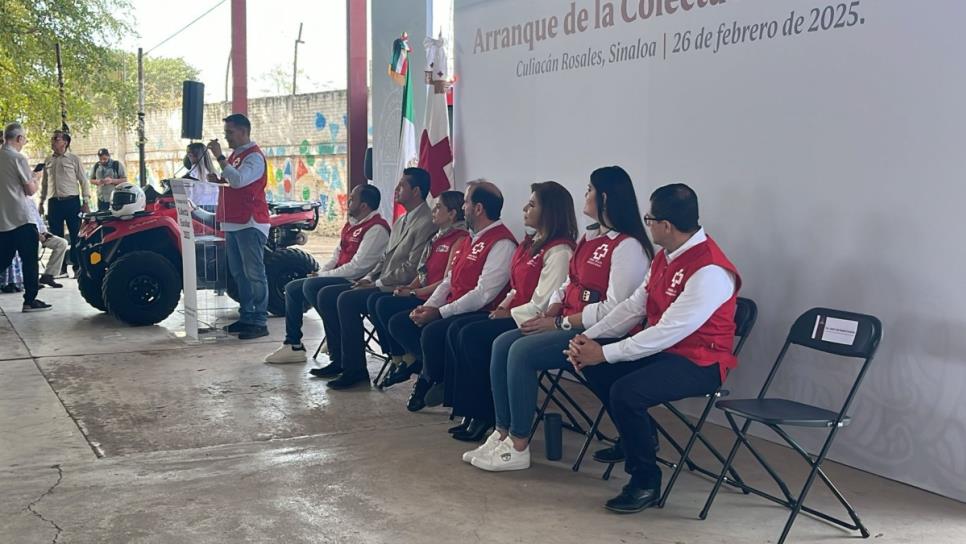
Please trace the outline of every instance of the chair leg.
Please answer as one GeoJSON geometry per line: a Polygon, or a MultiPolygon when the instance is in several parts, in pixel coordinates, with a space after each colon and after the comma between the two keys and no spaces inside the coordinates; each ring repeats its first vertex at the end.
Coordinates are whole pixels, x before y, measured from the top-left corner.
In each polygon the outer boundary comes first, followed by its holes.
{"type": "Polygon", "coordinates": [[[717,479],[708,497],[704,506],[699,514],[699,519],[705,520],[707,517],[713,502],[742,444],[741,435],[748,430],[752,421],[746,421],[739,433],[733,418],[726,412],[730,424],[736,433],[737,437],[723,465],[722,470],[717,479]]]}
{"type": "MultiPolygon", "coordinates": [[[[708,401],[696,425],[692,426],[689,422],[686,421],[688,427],[692,430],[691,436],[682,453],[680,461],[676,464],[658,504],[658,508],[663,508],[672,489],[684,465],[690,462],[689,456],[695,443],[701,435],[700,430],[703,426],[713,406],[716,397],[711,396],[708,401]]],[[[678,414],[676,408],[672,413],[678,414]]]]}
{"type": "Polygon", "coordinates": [[[323,336],[315,352],[312,357],[313,359],[317,358],[321,351],[322,347],[325,343],[326,338],[323,336]]]}
{"type": "Polygon", "coordinates": [[[583,459],[591,443],[597,434],[597,430],[605,412],[606,412],[605,408],[601,407],[592,425],[586,434],[586,437],[575,462],[572,468],[573,472],[578,472],[583,459]]]}

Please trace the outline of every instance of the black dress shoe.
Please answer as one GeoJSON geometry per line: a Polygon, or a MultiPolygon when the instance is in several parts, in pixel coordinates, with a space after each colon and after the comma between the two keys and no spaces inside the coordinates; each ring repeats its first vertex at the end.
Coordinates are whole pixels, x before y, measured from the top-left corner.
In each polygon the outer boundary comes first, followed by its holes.
{"type": "Polygon", "coordinates": [[[465,431],[468,426],[472,423],[472,418],[463,418],[462,422],[458,425],[449,428],[448,433],[452,434],[461,431],[465,431]]]}
{"type": "Polygon", "coordinates": [[[407,410],[414,412],[421,410],[426,406],[424,397],[432,386],[430,383],[422,378],[419,378],[414,385],[409,399],[407,403],[407,410]]]}
{"type": "Polygon", "coordinates": [[[481,442],[488,434],[488,433],[493,426],[490,422],[478,419],[473,419],[469,426],[463,431],[458,431],[453,434],[453,438],[461,441],[472,442],[481,442]]]}
{"type": "Polygon", "coordinates": [[[41,285],[47,285],[54,288],[62,288],[63,285],[55,281],[54,276],[46,274],[42,274],[37,282],[41,285]]]}
{"type": "Polygon", "coordinates": [[[248,327],[249,325],[240,321],[237,321],[221,328],[226,332],[232,334],[236,334],[240,333],[248,327]]]}
{"type": "Polygon", "coordinates": [[[331,363],[323,367],[310,369],[309,373],[313,376],[324,378],[337,376],[343,372],[341,365],[337,363],[331,363]]]}
{"type": "Polygon", "coordinates": [[[383,388],[389,387],[396,384],[408,381],[413,374],[418,373],[421,369],[421,363],[417,361],[409,365],[401,364],[394,367],[384,379],[382,383],[383,388]]]}
{"type": "Polygon", "coordinates": [[[241,340],[248,340],[267,336],[270,334],[267,326],[250,325],[246,325],[246,328],[240,331],[238,338],[241,340]]]}
{"type": "Polygon", "coordinates": [[[343,372],[339,377],[326,383],[327,387],[338,390],[350,388],[362,383],[368,384],[369,380],[369,376],[367,372],[343,372]]]}
{"type": "Polygon", "coordinates": [[[595,451],[593,455],[593,459],[598,462],[608,464],[612,464],[622,462],[625,458],[624,453],[619,440],[613,446],[595,451]]]}
{"type": "Polygon", "coordinates": [[[605,507],[612,512],[623,514],[637,513],[657,503],[660,497],[660,492],[659,488],[641,488],[629,484],[624,486],[620,494],[605,503],[605,507]]]}

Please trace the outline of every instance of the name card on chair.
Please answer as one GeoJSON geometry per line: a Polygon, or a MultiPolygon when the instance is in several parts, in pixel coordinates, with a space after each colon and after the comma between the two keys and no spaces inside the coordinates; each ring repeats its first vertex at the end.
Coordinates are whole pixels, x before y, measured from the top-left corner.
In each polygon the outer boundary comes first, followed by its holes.
{"type": "Polygon", "coordinates": [[[858,321],[835,318],[827,316],[817,315],[812,337],[813,339],[846,345],[853,345],[857,333],[858,325],[858,321]]]}

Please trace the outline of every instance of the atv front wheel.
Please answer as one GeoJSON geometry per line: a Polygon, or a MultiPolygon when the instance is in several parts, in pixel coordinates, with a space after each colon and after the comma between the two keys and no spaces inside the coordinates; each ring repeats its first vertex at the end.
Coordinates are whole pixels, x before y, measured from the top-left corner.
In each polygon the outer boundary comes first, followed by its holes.
{"type": "Polygon", "coordinates": [[[103,299],[101,290],[102,286],[101,282],[96,281],[85,273],[81,272],[77,277],[79,291],[86,302],[101,312],[108,311],[103,299]]]}
{"type": "Polygon", "coordinates": [[[103,281],[102,296],[109,313],[118,320],[135,326],[156,324],[168,317],[175,309],[180,299],[182,282],[181,277],[177,269],[168,259],[157,253],[149,251],[134,251],[121,257],[109,267],[103,281]]]}
{"type": "MultiPolygon", "coordinates": [[[[273,251],[266,251],[264,258],[266,272],[268,283],[268,312],[279,317],[285,315],[285,285],[293,280],[304,278],[310,273],[318,270],[318,264],[312,256],[306,252],[295,248],[284,248],[273,251]]],[[[308,302],[304,302],[302,310],[303,314],[310,307],[308,302]]]]}

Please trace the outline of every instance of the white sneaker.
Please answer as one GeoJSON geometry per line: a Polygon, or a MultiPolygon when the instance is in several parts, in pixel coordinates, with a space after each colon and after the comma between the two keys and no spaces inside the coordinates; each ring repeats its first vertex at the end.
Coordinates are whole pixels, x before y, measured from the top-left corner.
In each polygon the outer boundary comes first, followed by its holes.
{"type": "Polygon", "coordinates": [[[298,348],[291,345],[284,344],[274,352],[264,358],[264,363],[276,364],[306,363],[306,351],[304,347],[298,348]]]}
{"type": "Polygon", "coordinates": [[[473,450],[463,453],[462,458],[463,462],[470,463],[474,457],[482,455],[486,453],[500,444],[500,432],[495,430],[482,445],[473,450]]]}
{"type": "Polygon", "coordinates": [[[473,457],[471,460],[472,465],[483,470],[496,472],[501,471],[509,471],[526,469],[530,467],[530,453],[529,446],[522,452],[516,451],[512,444],[511,438],[509,436],[494,448],[481,455],[473,457]]]}

